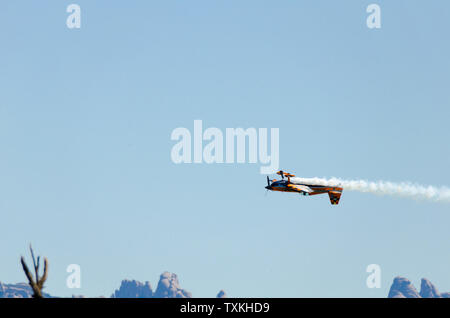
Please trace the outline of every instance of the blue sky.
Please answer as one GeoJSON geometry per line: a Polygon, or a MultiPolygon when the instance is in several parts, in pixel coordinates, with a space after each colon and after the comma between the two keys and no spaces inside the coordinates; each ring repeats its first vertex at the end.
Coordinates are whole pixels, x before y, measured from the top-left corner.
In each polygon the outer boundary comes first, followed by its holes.
{"type": "Polygon", "coordinates": [[[381,6],[382,28],[374,31],[366,27],[366,7],[373,1],[132,1],[80,1],[82,25],[78,31],[66,28],[68,1],[3,1],[0,12],[0,223],[2,227],[0,281],[10,283],[25,280],[18,261],[30,242],[51,261],[47,292],[57,295],[109,296],[124,278],[150,281],[155,288],[160,274],[166,270],[177,273],[181,284],[197,297],[214,297],[221,288],[234,297],[386,297],[394,275],[408,276],[418,288],[421,276],[430,279],[442,291],[450,291],[448,240],[450,205],[344,191],[339,207],[330,205],[327,197],[304,198],[295,195],[271,193],[264,197],[265,176],[259,173],[259,164],[173,164],[170,158],[172,130],[180,126],[193,130],[193,120],[202,119],[204,127],[280,128],[280,167],[299,176],[335,177],[414,182],[435,185],[449,185],[450,59],[448,32],[450,28],[450,4],[445,1],[376,1],[381,6]],[[66,267],[73,263],[81,265],[82,289],[75,290],[66,288],[66,267]],[[367,289],[365,268],[372,263],[381,265],[382,288],[367,289]]]}

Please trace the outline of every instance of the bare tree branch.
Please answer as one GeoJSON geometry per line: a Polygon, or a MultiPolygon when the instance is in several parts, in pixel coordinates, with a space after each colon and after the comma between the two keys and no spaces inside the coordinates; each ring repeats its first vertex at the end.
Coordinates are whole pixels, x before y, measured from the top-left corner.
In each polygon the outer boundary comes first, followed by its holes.
{"type": "Polygon", "coordinates": [[[47,278],[48,274],[48,262],[47,258],[44,258],[44,271],[42,277],[39,277],[39,270],[40,256],[37,257],[37,262],[31,245],[30,243],[30,250],[33,262],[35,273],[35,277],[34,279],[22,255],[21,259],[21,263],[26,276],[29,282],[29,284],[33,291],[33,298],[43,298],[42,292],[41,292],[44,287],[44,284],[47,278]]]}
{"type": "Polygon", "coordinates": [[[35,283],[33,278],[29,270],[27,265],[26,264],[23,255],[21,258],[21,263],[24,271],[30,283],[34,284],[35,283]]]}
{"type": "Polygon", "coordinates": [[[44,284],[47,278],[48,274],[48,262],[47,258],[44,258],[44,271],[42,277],[39,279],[38,284],[39,289],[42,290],[44,288],[44,284]]]}

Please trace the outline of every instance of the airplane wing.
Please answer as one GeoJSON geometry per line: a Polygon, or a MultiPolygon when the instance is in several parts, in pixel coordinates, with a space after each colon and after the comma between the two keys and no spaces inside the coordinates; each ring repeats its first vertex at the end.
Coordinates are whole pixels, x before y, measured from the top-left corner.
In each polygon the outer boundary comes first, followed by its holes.
{"type": "Polygon", "coordinates": [[[337,205],[338,204],[342,193],[340,192],[339,192],[332,191],[328,192],[331,204],[333,205],[337,205]]]}
{"type": "Polygon", "coordinates": [[[289,184],[288,187],[290,187],[299,191],[306,192],[304,193],[309,193],[313,192],[313,190],[307,186],[303,185],[289,184]]]}

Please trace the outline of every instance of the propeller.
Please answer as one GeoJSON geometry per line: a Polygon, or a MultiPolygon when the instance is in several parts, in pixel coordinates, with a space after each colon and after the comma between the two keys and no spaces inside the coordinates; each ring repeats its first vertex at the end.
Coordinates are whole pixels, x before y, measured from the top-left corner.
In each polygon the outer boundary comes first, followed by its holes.
{"type": "Polygon", "coordinates": [[[267,177],[267,186],[264,188],[266,188],[265,197],[267,197],[267,194],[271,186],[270,180],[268,176],[267,177]]]}

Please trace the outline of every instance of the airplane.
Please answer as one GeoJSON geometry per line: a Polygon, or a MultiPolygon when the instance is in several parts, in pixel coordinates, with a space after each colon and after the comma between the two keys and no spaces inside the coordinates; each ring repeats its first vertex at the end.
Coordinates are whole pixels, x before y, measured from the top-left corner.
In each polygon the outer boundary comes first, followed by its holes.
{"type": "Polygon", "coordinates": [[[307,196],[328,193],[330,199],[331,205],[338,205],[343,189],[342,187],[331,186],[324,184],[320,184],[316,182],[312,179],[305,179],[299,178],[293,182],[291,181],[291,177],[295,177],[295,175],[288,173],[284,172],[280,170],[276,173],[281,176],[282,180],[270,180],[267,175],[267,184],[268,184],[265,188],[272,191],[291,192],[299,193],[302,195],[307,196]],[[287,177],[287,180],[284,178],[287,177]]]}

